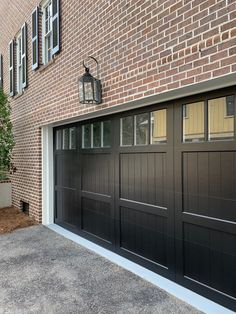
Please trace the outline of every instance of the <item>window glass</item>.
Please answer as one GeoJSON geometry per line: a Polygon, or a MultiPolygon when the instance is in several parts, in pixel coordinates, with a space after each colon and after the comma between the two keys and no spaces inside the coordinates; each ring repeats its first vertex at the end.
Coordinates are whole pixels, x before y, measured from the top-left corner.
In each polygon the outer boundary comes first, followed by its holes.
{"type": "Polygon", "coordinates": [[[194,103],[183,105],[182,111],[183,131],[183,142],[195,142],[204,141],[205,137],[205,130],[204,126],[205,122],[204,117],[204,102],[196,102],[198,103],[194,103]]]}
{"type": "Polygon", "coordinates": [[[13,63],[12,65],[13,57],[13,49],[12,48],[13,42],[11,42],[10,46],[9,50],[10,48],[10,61],[9,59],[10,63],[10,67],[12,67],[13,63]]]}
{"type": "Polygon", "coordinates": [[[35,40],[32,44],[33,56],[33,64],[35,64],[37,59],[37,49],[36,42],[35,40]]]}
{"type": "Polygon", "coordinates": [[[37,25],[36,26],[37,15],[36,11],[33,12],[32,21],[32,37],[33,39],[36,35],[37,25]]]}
{"type": "Polygon", "coordinates": [[[63,129],[63,149],[65,150],[69,149],[69,129],[67,128],[65,129],[63,129]]]}
{"type": "Polygon", "coordinates": [[[25,31],[22,31],[22,43],[21,47],[22,51],[22,54],[25,54],[25,44],[24,46],[25,40],[25,31]]]}
{"type": "Polygon", "coordinates": [[[13,90],[13,73],[12,75],[13,70],[11,68],[10,73],[10,89],[11,93],[13,90]]]}
{"type": "Polygon", "coordinates": [[[234,116],[234,96],[227,96],[226,99],[226,116],[234,116]]]}
{"type": "Polygon", "coordinates": [[[76,149],[76,129],[77,128],[73,127],[69,129],[69,149],[76,149]]]}
{"type": "Polygon", "coordinates": [[[44,35],[43,33],[44,39],[44,62],[45,64],[49,62],[52,58],[52,17],[52,5],[50,0],[47,5],[44,9],[44,35]]]}
{"type": "Polygon", "coordinates": [[[25,61],[25,56],[22,61],[22,81],[25,82],[26,81],[26,77],[25,76],[26,72],[25,69],[26,71],[25,66],[26,66],[25,61]]]}
{"type": "Polygon", "coordinates": [[[56,133],[56,150],[61,150],[61,130],[57,130],[56,133]]]}
{"type": "Polygon", "coordinates": [[[57,46],[58,40],[58,31],[57,24],[57,20],[54,20],[52,28],[53,28],[53,47],[57,46]]]}
{"type": "Polygon", "coordinates": [[[45,51],[46,55],[46,59],[48,63],[51,59],[51,36],[47,36],[49,37],[46,37],[46,53],[45,51]]]}
{"type": "Polygon", "coordinates": [[[83,125],[82,129],[83,131],[83,148],[91,148],[91,124],[86,124],[88,125],[83,125]]]}
{"type": "Polygon", "coordinates": [[[93,147],[96,148],[101,147],[101,122],[97,122],[93,123],[93,147]]]}
{"type": "Polygon", "coordinates": [[[135,133],[136,135],[135,140],[135,144],[138,145],[147,145],[148,143],[149,122],[149,113],[143,113],[145,114],[140,114],[135,116],[135,133]]]}
{"type": "Polygon", "coordinates": [[[111,145],[111,121],[105,121],[102,123],[103,129],[103,147],[110,147],[111,145]]]}
{"type": "Polygon", "coordinates": [[[188,115],[187,110],[187,105],[183,105],[182,109],[183,111],[183,118],[187,118],[188,115]]]}
{"type": "Polygon", "coordinates": [[[233,95],[228,97],[223,97],[215,99],[208,100],[208,138],[211,142],[211,140],[217,140],[232,139],[234,136],[234,109],[234,105],[233,95]],[[230,112],[230,115],[226,114],[230,112]]]}
{"type": "Polygon", "coordinates": [[[151,113],[151,144],[155,144],[166,143],[167,141],[167,134],[166,127],[167,129],[166,113],[166,109],[161,109],[163,110],[159,110],[152,112],[151,113]]]}
{"type": "MultiPolygon", "coordinates": [[[[26,70],[24,69],[22,69],[22,41],[21,32],[20,34],[17,38],[17,91],[19,94],[22,90],[22,71],[26,70]]],[[[23,74],[24,76],[24,71],[23,74]]]]}
{"type": "Polygon", "coordinates": [[[120,120],[121,122],[121,146],[128,146],[133,145],[133,139],[134,129],[133,116],[127,116],[129,117],[125,117],[120,120]]]}
{"type": "Polygon", "coordinates": [[[53,3],[52,14],[55,15],[56,14],[58,10],[57,1],[53,1],[53,3]]]}

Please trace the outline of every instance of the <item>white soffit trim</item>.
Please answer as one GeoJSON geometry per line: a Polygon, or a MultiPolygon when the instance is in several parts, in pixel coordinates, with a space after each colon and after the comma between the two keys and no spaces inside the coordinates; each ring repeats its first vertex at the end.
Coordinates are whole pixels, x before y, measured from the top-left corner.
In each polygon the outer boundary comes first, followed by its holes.
{"type": "Polygon", "coordinates": [[[74,242],[100,255],[114,263],[122,267],[157,286],[178,298],[207,314],[235,314],[232,311],[206,298],[201,296],[196,293],[177,284],[137,264],[121,256],[106,249],[71,232],[55,224],[47,225],[48,228],[74,242]]]}

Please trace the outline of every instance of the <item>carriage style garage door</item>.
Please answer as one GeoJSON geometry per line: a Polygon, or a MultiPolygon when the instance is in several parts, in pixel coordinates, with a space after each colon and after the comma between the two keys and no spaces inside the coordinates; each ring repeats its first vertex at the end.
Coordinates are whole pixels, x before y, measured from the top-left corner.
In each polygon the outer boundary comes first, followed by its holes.
{"type": "Polygon", "coordinates": [[[184,99],[170,103],[162,104],[71,125],[54,128],[55,222],[64,227],[144,266],[232,309],[236,308],[236,176],[235,88],[184,99]]]}

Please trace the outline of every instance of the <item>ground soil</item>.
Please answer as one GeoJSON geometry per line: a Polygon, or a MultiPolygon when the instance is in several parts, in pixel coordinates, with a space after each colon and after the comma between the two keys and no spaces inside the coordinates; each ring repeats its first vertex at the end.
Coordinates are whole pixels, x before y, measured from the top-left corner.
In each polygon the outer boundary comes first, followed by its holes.
{"type": "Polygon", "coordinates": [[[23,228],[37,224],[34,220],[34,219],[30,217],[18,209],[14,207],[10,207],[6,208],[0,209],[0,234],[11,232],[16,229],[23,228]]]}

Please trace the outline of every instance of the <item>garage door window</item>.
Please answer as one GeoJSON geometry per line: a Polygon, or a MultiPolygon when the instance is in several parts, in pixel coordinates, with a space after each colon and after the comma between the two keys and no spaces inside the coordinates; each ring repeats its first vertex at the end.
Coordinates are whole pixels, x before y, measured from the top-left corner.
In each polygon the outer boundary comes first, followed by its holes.
{"type": "Polygon", "coordinates": [[[149,113],[145,113],[143,114],[135,115],[135,145],[147,145],[149,140],[148,136],[149,132],[149,113]]]}
{"type": "Polygon", "coordinates": [[[70,128],[69,131],[69,149],[71,150],[76,149],[76,128],[74,127],[72,128],[70,128]]]}
{"type": "Polygon", "coordinates": [[[201,142],[205,140],[205,129],[204,124],[205,126],[204,102],[196,102],[198,103],[194,103],[183,105],[182,110],[183,132],[183,142],[201,142]]]}
{"type": "Polygon", "coordinates": [[[121,146],[129,146],[133,145],[134,131],[134,125],[133,116],[129,116],[125,117],[120,120],[121,128],[121,146]]]}
{"type": "Polygon", "coordinates": [[[111,121],[103,121],[101,127],[102,125],[102,147],[110,147],[111,145],[111,121]]]}
{"type": "Polygon", "coordinates": [[[136,145],[136,146],[152,144],[165,144],[167,141],[167,109],[161,109],[156,111],[144,113],[132,116],[128,116],[120,119],[120,142],[121,146],[129,146],[136,145]]]}
{"type": "Polygon", "coordinates": [[[101,147],[101,122],[97,122],[93,124],[93,148],[97,148],[101,147]]]}
{"type": "Polygon", "coordinates": [[[86,124],[88,125],[83,125],[82,129],[83,137],[83,142],[82,147],[85,148],[91,148],[91,124],[86,124]]]}
{"type": "Polygon", "coordinates": [[[87,124],[82,126],[82,148],[84,149],[99,148],[106,148],[111,147],[111,122],[112,121],[108,120],[106,121],[98,122],[87,124]]]}
{"type": "Polygon", "coordinates": [[[60,129],[56,131],[56,150],[61,150],[62,146],[61,145],[61,140],[62,138],[61,133],[61,129],[60,129]]]}
{"type": "Polygon", "coordinates": [[[159,110],[152,112],[151,113],[151,144],[159,144],[166,143],[167,141],[167,133],[166,112],[167,110],[165,109],[161,109],[163,110],[159,110]]]}
{"type": "Polygon", "coordinates": [[[208,100],[208,139],[211,141],[221,140],[234,139],[234,100],[233,96],[226,96],[228,97],[223,97],[215,99],[208,100]]]}
{"type": "Polygon", "coordinates": [[[63,150],[68,150],[69,148],[69,130],[70,129],[66,128],[64,129],[63,130],[63,144],[62,146],[63,150]]]}

